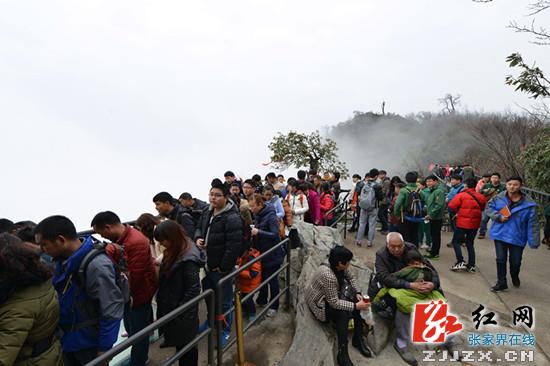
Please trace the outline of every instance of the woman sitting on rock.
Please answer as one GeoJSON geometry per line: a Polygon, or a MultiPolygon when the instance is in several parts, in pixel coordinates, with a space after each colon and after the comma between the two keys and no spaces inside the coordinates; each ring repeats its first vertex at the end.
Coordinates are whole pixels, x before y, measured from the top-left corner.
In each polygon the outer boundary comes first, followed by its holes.
{"type": "Polygon", "coordinates": [[[314,275],[311,283],[306,290],[306,301],[314,316],[321,322],[333,322],[336,327],[338,342],[337,362],[339,366],[353,366],[348,353],[348,325],[349,319],[354,318],[354,332],[352,344],[364,357],[371,357],[371,353],[364,341],[362,334],[364,322],[359,312],[369,308],[370,304],[365,302],[355,279],[348,269],[354,253],[342,246],[337,246],[331,250],[328,258],[329,263],[323,263],[314,275]]]}

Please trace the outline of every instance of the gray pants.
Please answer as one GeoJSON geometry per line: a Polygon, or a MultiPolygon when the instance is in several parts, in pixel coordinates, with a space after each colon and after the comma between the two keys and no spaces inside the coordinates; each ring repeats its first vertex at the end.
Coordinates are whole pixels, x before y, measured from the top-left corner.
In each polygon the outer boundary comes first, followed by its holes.
{"type": "Polygon", "coordinates": [[[364,238],[364,234],[368,224],[368,234],[367,239],[370,244],[373,244],[376,230],[376,226],[378,215],[378,208],[368,211],[361,209],[359,221],[359,227],[356,238],[356,241],[361,242],[364,238]]]}
{"type": "MultiPolygon", "coordinates": [[[[411,314],[406,314],[396,309],[395,317],[396,339],[397,346],[401,349],[406,348],[410,342],[411,328],[411,314]]],[[[458,342],[454,335],[447,336],[447,341],[441,345],[443,346],[452,345],[456,345],[458,342]]]]}

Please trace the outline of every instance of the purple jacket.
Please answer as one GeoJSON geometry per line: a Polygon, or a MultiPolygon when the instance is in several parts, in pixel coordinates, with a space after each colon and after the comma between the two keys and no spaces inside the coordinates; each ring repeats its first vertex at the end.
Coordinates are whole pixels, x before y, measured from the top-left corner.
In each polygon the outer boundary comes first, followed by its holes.
{"type": "Polygon", "coordinates": [[[308,193],[308,197],[309,211],[311,219],[314,224],[322,224],[322,220],[320,206],[320,199],[318,193],[314,190],[310,189],[308,193]]]}

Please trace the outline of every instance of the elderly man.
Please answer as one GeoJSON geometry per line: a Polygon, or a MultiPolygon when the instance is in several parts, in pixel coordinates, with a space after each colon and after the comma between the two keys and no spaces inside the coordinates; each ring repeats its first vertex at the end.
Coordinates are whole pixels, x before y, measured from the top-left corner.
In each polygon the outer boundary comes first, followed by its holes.
{"type": "MultiPolygon", "coordinates": [[[[377,251],[375,262],[375,276],[371,281],[368,292],[371,299],[374,299],[381,288],[383,287],[395,289],[408,289],[413,290],[422,295],[426,295],[440,288],[440,284],[439,277],[436,270],[426,258],[423,258],[423,265],[431,270],[431,281],[428,280],[411,282],[396,275],[397,272],[407,267],[406,258],[410,256],[411,252],[415,252],[422,258],[414,244],[405,242],[401,234],[393,231],[386,236],[386,246],[377,251]]],[[[397,337],[394,346],[404,361],[411,365],[417,365],[417,361],[412,353],[408,351],[408,345],[410,338],[410,325],[411,315],[396,310],[394,323],[396,327],[397,337]]],[[[450,351],[451,344],[447,344],[446,347],[450,351]]]]}

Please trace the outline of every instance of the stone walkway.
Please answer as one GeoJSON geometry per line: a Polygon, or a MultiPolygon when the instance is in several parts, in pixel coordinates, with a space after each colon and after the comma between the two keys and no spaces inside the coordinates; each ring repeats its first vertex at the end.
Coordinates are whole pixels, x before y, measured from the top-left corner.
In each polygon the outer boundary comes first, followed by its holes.
{"type": "MultiPolygon", "coordinates": [[[[526,305],[532,306],[536,312],[535,334],[537,345],[535,362],[525,364],[550,365],[550,336],[548,332],[550,328],[550,314],[547,309],[550,297],[550,252],[545,245],[535,250],[525,248],[520,276],[521,282],[521,288],[513,288],[509,279],[509,290],[498,294],[492,293],[489,288],[496,282],[495,250],[493,242],[487,239],[475,241],[477,273],[453,272],[449,269],[455,262],[454,250],[445,246],[451,239],[450,233],[443,232],[442,237],[442,246],[440,259],[432,262],[440,274],[442,285],[453,313],[457,314],[465,324],[466,332],[487,333],[497,333],[496,329],[486,328],[482,331],[474,329],[473,318],[471,314],[480,304],[484,305],[486,310],[493,311],[499,316],[499,325],[503,325],[506,329],[501,330],[506,333],[512,333],[512,311],[519,306],[526,305]]],[[[374,266],[375,252],[384,245],[385,238],[377,232],[374,248],[359,247],[355,246],[353,236],[348,233],[345,245],[370,266],[374,266]]],[[[375,364],[384,360],[389,355],[379,355],[377,362],[356,362],[357,365],[366,364],[375,364]]],[[[462,249],[467,259],[466,248],[462,249]]],[[[386,349],[391,348],[391,353],[396,354],[391,346],[386,349]]],[[[363,361],[355,357],[353,361],[363,361]]],[[[434,364],[427,362],[423,364],[434,364]]]]}

